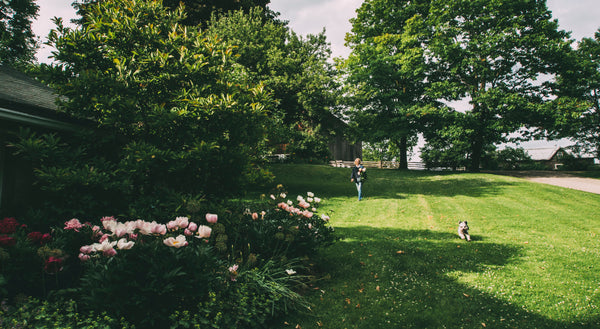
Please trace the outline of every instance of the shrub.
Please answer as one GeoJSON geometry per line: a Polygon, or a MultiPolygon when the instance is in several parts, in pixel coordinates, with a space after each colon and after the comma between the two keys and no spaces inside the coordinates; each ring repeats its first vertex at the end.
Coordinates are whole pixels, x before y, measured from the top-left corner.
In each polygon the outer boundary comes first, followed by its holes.
{"type": "Polygon", "coordinates": [[[318,215],[318,209],[321,199],[308,192],[306,196],[300,196],[290,199],[282,186],[278,186],[277,190],[268,196],[264,196],[260,203],[236,205],[242,215],[226,217],[230,242],[236,250],[244,251],[245,255],[255,254],[264,259],[275,259],[283,257],[290,259],[298,257],[309,256],[315,253],[318,248],[325,246],[335,241],[334,230],[329,224],[329,217],[325,214],[318,215]]]}
{"type": "Polygon", "coordinates": [[[21,303],[16,307],[11,309],[5,305],[0,309],[0,328],[10,329],[17,328],[34,328],[38,329],[63,328],[93,329],[102,328],[108,329],[113,328],[119,328],[124,329],[135,328],[123,319],[115,319],[104,313],[92,313],[84,314],[77,312],[76,302],[72,301],[53,303],[32,298],[28,298],[21,303]]]}
{"type": "Polygon", "coordinates": [[[285,270],[286,267],[293,267],[297,266],[288,262],[288,266],[282,265],[269,261],[260,267],[256,267],[243,271],[232,280],[228,282],[225,288],[219,291],[210,293],[208,300],[199,304],[194,312],[190,311],[176,312],[170,316],[172,329],[179,328],[267,328],[269,321],[280,315],[286,314],[289,310],[307,306],[302,297],[291,288],[297,285],[301,285],[302,277],[296,274],[296,271],[289,269],[285,270]]]}

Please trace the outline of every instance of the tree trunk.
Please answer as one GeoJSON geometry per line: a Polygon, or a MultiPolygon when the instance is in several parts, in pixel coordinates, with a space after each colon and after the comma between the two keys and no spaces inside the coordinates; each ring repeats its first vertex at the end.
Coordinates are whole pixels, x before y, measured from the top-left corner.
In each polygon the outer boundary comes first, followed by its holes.
{"type": "Polygon", "coordinates": [[[479,172],[480,170],[480,166],[482,154],[483,146],[483,139],[481,135],[477,134],[474,139],[472,146],[471,162],[469,170],[472,172],[479,172]]]}
{"type": "Polygon", "coordinates": [[[398,147],[399,147],[400,154],[399,165],[399,170],[408,170],[407,159],[407,140],[408,140],[407,136],[402,136],[400,139],[398,147]]]}

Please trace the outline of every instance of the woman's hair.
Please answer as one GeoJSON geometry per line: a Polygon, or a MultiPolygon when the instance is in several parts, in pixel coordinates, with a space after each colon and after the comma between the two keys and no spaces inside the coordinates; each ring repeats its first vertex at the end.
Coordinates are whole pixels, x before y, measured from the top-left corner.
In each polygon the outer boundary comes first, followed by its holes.
{"type": "Polygon", "coordinates": [[[360,164],[361,160],[360,158],[356,158],[354,161],[355,164],[360,164]]]}

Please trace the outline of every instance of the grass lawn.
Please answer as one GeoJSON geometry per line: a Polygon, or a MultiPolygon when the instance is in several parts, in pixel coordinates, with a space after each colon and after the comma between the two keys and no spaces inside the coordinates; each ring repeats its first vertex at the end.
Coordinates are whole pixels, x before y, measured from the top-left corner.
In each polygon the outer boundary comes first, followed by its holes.
{"type": "Polygon", "coordinates": [[[303,314],[291,315],[281,321],[281,328],[575,328],[600,328],[600,195],[529,182],[521,179],[488,174],[419,172],[369,169],[369,179],[363,188],[366,199],[358,203],[354,184],[349,182],[350,169],[311,165],[275,165],[272,170],[288,190],[291,196],[309,191],[324,199],[320,212],[330,211],[331,223],[343,240],[323,250],[318,256],[320,269],[325,275],[307,295],[313,306],[303,314]],[[469,243],[458,238],[456,230],[459,220],[468,220],[473,241],[469,243]]]}

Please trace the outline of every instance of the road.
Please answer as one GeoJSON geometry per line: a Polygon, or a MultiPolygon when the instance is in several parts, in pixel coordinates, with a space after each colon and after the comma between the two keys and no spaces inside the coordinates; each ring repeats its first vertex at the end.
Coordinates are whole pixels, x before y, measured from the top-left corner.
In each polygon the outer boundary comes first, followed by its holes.
{"type": "Polygon", "coordinates": [[[600,194],[600,179],[578,177],[567,172],[553,171],[490,171],[489,173],[504,175],[522,178],[530,181],[564,187],[588,192],[598,194],[600,194]]]}

